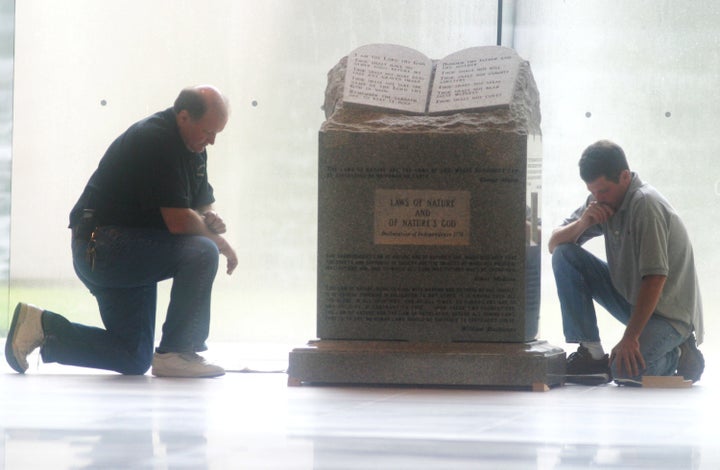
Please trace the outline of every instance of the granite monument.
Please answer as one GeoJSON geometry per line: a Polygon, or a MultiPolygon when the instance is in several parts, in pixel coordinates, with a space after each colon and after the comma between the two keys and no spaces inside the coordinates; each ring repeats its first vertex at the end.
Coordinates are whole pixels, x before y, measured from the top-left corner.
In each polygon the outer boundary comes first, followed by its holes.
{"type": "Polygon", "coordinates": [[[324,108],[326,117],[319,134],[317,333],[319,339],[290,352],[289,383],[357,383],[531,387],[557,385],[563,381],[565,352],[537,339],[540,295],[541,187],[542,166],[539,97],[530,68],[512,49],[494,46],[469,48],[434,62],[413,49],[390,45],[367,45],[352,52],[329,72],[324,108]]]}

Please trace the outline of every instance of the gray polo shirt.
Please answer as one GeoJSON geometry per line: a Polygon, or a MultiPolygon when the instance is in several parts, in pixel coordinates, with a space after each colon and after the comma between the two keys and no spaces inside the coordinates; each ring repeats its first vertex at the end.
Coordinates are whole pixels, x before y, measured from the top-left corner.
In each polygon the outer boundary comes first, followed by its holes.
{"type": "MultiPolygon", "coordinates": [[[[620,208],[607,222],[589,228],[577,242],[581,244],[596,236],[604,235],[608,266],[613,285],[630,304],[634,305],[639,293],[642,277],[649,275],[662,275],[667,277],[655,313],[670,320],[674,327],[684,336],[694,330],[699,345],[704,337],[701,299],[695,267],[692,247],[685,227],[678,215],[666,199],[650,185],[642,182],[636,173],[632,173],[632,179],[620,208]]],[[[564,222],[569,223],[579,218],[592,200],[592,196],[564,222]]]]}

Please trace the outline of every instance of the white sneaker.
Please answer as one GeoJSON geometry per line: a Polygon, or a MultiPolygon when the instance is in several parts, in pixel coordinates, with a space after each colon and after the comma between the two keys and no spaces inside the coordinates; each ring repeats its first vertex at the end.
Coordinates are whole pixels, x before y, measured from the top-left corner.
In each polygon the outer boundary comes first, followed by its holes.
{"type": "Polygon", "coordinates": [[[199,378],[210,378],[224,375],[225,371],[222,367],[209,363],[201,356],[195,353],[155,353],[153,357],[151,374],[158,377],[176,377],[199,378]]]}
{"type": "Polygon", "coordinates": [[[15,309],[5,346],[5,356],[8,363],[14,370],[22,374],[28,369],[27,356],[44,343],[45,336],[42,327],[41,318],[43,310],[33,305],[22,303],[18,303],[15,309]]]}

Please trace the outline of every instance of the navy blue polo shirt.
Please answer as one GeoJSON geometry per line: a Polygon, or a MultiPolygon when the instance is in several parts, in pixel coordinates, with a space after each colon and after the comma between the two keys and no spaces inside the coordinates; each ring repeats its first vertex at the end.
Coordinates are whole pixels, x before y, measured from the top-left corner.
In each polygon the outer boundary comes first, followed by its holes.
{"type": "Polygon", "coordinates": [[[188,150],[181,138],[173,109],[169,108],[148,117],[132,125],[110,145],[70,214],[70,227],[76,225],[84,208],[94,208],[98,225],[113,225],[167,229],[160,212],[161,207],[196,209],[214,202],[213,190],[207,178],[207,152],[195,153],[188,150]]]}

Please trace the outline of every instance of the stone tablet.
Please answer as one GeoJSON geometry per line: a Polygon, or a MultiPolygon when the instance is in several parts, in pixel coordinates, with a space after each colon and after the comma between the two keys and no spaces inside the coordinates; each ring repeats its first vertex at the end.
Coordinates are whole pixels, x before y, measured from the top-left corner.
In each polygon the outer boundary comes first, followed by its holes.
{"type": "Polygon", "coordinates": [[[416,113],[425,113],[429,86],[429,81],[432,70],[432,61],[417,51],[406,47],[390,45],[367,45],[354,50],[349,56],[344,91],[344,101],[350,103],[416,113]]]}
{"type": "Polygon", "coordinates": [[[521,61],[519,57],[513,50],[501,47],[486,47],[469,48],[452,54],[439,61],[436,67],[429,107],[429,113],[435,113],[505,106],[510,104],[521,61]]]}
{"type": "Polygon", "coordinates": [[[349,54],[343,89],[343,101],[349,104],[418,114],[427,113],[434,114],[506,106],[510,104],[522,61],[512,49],[496,46],[472,47],[452,54],[438,61],[433,61],[417,51],[406,47],[387,44],[373,44],[360,47],[349,54]]]}

